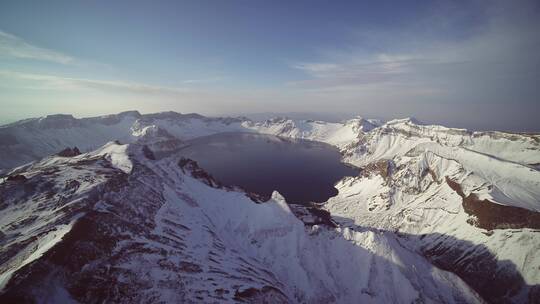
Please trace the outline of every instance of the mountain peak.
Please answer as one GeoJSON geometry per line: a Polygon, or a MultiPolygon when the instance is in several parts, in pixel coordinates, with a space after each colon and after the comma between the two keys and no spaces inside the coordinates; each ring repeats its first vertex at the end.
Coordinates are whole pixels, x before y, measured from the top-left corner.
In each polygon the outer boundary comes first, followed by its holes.
{"type": "Polygon", "coordinates": [[[90,155],[97,156],[102,156],[110,162],[112,166],[122,171],[127,174],[130,174],[133,168],[133,164],[131,160],[128,152],[129,144],[122,144],[116,141],[112,141],[107,143],[103,146],[97,150],[90,153],[90,155]]]}
{"type": "Polygon", "coordinates": [[[130,116],[138,118],[142,116],[141,115],[139,111],[135,110],[131,110],[129,111],[124,111],[117,114],[117,115],[121,117],[130,116]]]}
{"type": "Polygon", "coordinates": [[[47,129],[51,128],[52,129],[65,129],[75,127],[81,123],[77,119],[70,114],[54,114],[52,115],[48,115],[44,117],[38,119],[37,122],[39,128],[47,129]]]}
{"type": "Polygon", "coordinates": [[[395,124],[408,124],[421,125],[425,125],[422,122],[414,117],[405,117],[407,118],[395,119],[391,120],[387,122],[388,125],[395,124]]]}

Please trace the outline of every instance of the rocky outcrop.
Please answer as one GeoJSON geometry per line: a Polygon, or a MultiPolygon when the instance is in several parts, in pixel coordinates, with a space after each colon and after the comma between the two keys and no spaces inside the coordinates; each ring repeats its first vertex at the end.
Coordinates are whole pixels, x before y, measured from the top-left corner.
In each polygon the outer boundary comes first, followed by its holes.
{"type": "Polygon", "coordinates": [[[517,207],[498,204],[485,199],[481,201],[475,193],[470,193],[469,195],[465,195],[460,184],[446,177],[446,183],[463,198],[463,208],[465,212],[471,216],[467,222],[477,227],[489,230],[496,229],[518,229],[523,228],[540,229],[540,213],[517,207]]]}
{"type": "Polygon", "coordinates": [[[178,165],[184,173],[190,174],[192,176],[202,181],[206,184],[212,187],[217,188],[221,188],[224,186],[220,182],[216,180],[213,176],[200,167],[197,162],[188,158],[183,157],[178,161],[178,165]]]}
{"type": "Polygon", "coordinates": [[[76,156],[81,154],[80,150],[76,147],[70,148],[68,147],[58,153],[57,154],[58,156],[67,157],[71,157],[76,156]]]}
{"type": "Polygon", "coordinates": [[[12,174],[14,175],[10,175],[7,177],[7,181],[18,182],[23,182],[27,180],[27,179],[24,175],[20,174],[12,174]]]}
{"type": "Polygon", "coordinates": [[[234,296],[234,300],[243,303],[269,303],[267,304],[276,303],[274,304],[283,303],[289,303],[290,301],[281,291],[271,286],[263,286],[261,289],[251,288],[241,291],[237,290],[234,296]]]}

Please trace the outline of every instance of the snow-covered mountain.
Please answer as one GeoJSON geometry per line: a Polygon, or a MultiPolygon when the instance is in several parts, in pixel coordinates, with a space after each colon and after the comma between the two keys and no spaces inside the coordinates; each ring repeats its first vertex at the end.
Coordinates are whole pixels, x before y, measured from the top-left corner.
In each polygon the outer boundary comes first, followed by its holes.
{"type": "Polygon", "coordinates": [[[475,132],[422,124],[410,118],[383,122],[361,118],[335,123],[278,118],[257,123],[244,118],[208,118],[196,114],[127,112],[98,118],[77,119],[63,114],[23,121],[0,128],[0,167],[6,173],[0,180],[0,302],[20,302],[131,302],[376,303],[540,303],[540,289],[540,142],[540,135],[496,132],[475,132]],[[344,178],[336,184],[338,194],[320,207],[289,206],[277,191],[267,203],[236,188],[222,187],[192,161],[181,159],[174,153],[187,139],[227,131],[255,132],[321,141],[339,147],[344,161],[362,168],[360,176],[344,178]]]}
{"type": "Polygon", "coordinates": [[[182,114],[174,112],[166,112],[142,115],[135,111],[131,111],[100,117],[77,119],[70,115],[50,115],[42,118],[30,119],[0,127],[0,170],[15,167],[44,157],[58,152],[67,147],[78,147],[81,151],[86,152],[96,149],[108,142],[117,140],[122,143],[131,143],[143,141],[161,144],[161,149],[172,148],[181,141],[216,133],[240,131],[245,132],[257,132],[289,137],[304,138],[323,141],[339,146],[346,145],[356,138],[360,132],[368,131],[378,126],[377,121],[360,119],[355,119],[342,123],[331,123],[319,121],[294,121],[289,119],[279,118],[262,122],[254,122],[246,118],[210,118],[195,114],[182,114]]]}

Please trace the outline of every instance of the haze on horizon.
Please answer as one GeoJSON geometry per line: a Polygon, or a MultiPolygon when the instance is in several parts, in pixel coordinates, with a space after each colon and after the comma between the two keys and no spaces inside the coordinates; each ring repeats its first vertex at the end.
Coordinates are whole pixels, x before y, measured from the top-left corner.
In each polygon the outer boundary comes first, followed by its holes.
{"type": "Polygon", "coordinates": [[[424,122],[466,128],[540,132],[540,2],[536,1],[301,1],[116,1],[7,1],[0,3],[0,124],[26,118],[58,113],[69,113],[79,117],[106,114],[135,109],[143,113],[164,111],[195,112],[205,115],[237,115],[255,113],[312,113],[317,118],[361,115],[365,117],[386,119],[413,116],[424,122]]]}

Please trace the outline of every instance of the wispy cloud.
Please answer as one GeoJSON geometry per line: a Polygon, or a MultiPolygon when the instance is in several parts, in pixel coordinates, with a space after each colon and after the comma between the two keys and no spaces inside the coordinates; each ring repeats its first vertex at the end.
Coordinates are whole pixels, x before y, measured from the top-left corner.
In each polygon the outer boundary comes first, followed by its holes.
{"type": "Polygon", "coordinates": [[[187,84],[200,84],[213,83],[218,82],[224,79],[224,77],[220,77],[222,76],[218,77],[215,77],[199,79],[189,79],[182,81],[182,83],[187,84]]]}
{"type": "Polygon", "coordinates": [[[25,73],[13,71],[0,70],[0,78],[4,78],[10,80],[21,81],[22,87],[29,89],[68,90],[89,89],[105,91],[119,91],[142,94],[171,94],[187,92],[190,89],[179,87],[171,87],[152,85],[148,84],[109,80],[105,80],[65,77],[53,75],[43,74],[25,73]]]}
{"type": "Polygon", "coordinates": [[[500,3],[487,10],[486,21],[469,35],[461,38],[446,39],[445,35],[422,34],[417,28],[388,31],[382,30],[376,33],[370,30],[368,34],[379,39],[382,45],[377,45],[377,39],[361,40],[347,52],[340,50],[328,50],[319,61],[293,63],[290,67],[305,72],[306,78],[289,83],[289,87],[318,92],[332,92],[335,99],[345,96],[359,100],[375,98],[407,103],[421,96],[432,101],[508,102],[518,100],[522,102],[532,102],[531,97],[538,96],[538,87],[536,83],[540,78],[537,68],[540,61],[538,54],[540,43],[540,35],[534,29],[540,24],[534,12],[530,12],[523,8],[518,9],[509,4],[500,3]]]}
{"type": "Polygon", "coordinates": [[[62,64],[70,64],[75,62],[74,58],[56,51],[36,46],[16,36],[0,30],[0,56],[14,57],[17,58],[37,60],[57,63],[62,64]]]}
{"type": "Polygon", "coordinates": [[[416,65],[431,63],[426,59],[418,59],[408,55],[399,55],[377,54],[369,58],[361,57],[343,61],[331,63],[302,63],[293,65],[293,68],[301,70],[311,77],[308,79],[289,83],[288,85],[304,87],[317,87],[354,86],[367,85],[376,83],[379,84],[388,83],[397,80],[399,76],[409,73],[413,70],[416,65]]]}

